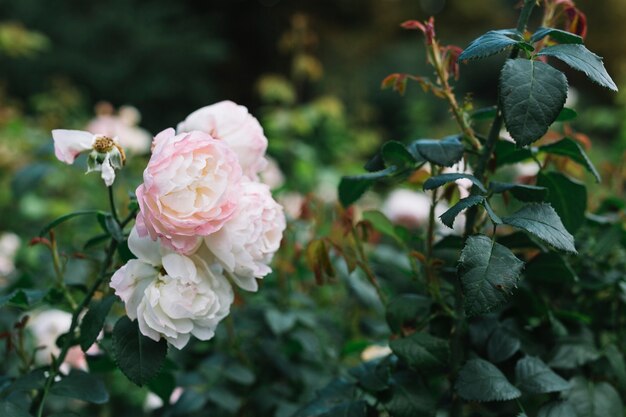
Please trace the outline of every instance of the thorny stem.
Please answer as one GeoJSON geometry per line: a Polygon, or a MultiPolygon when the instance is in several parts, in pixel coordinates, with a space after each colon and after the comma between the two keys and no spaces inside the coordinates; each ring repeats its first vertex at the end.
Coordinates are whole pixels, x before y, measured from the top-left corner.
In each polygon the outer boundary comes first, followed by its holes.
{"type": "MultiPolygon", "coordinates": [[[[455,283],[455,312],[456,314],[451,343],[451,355],[452,361],[451,384],[455,381],[464,359],[463,350],[463,338],[465,322],[463,302],[463,295],[460,280],[456,278],[455,283]]],[[[480,181],[484,180],[487,164],[495,148],[503,122],[501,103],[498,99],[496,115],[492,125],[486,142],[477,162],[474,174],[480,181]]],[[[536,3],[536,0],[525,0],[523,7],[518,20],[517,29],[522,34],[525,30],[531,14],[536,3]]],[[[477,216],[477,209],[473,208],[468,211],[465,232],[465,238],[473,233],[475,223],[477,216]]],[[[453,400],[450,417],[461,417],[463,412],[462,405],[462,401],[458,395],[453,394],[453,400]]],[[[510,56],[511,60],[517,58],[519,52],[518,48],[514,48],[510,56]]]]}
{"type": "Polygon", "coordinates": [[[59,256],[57,244],[54,232],[50,230],[50,243],[49,247],[51,254],[53,263],[53,267],[55,272],[56,278],[56,282],[58,289],[62,292],[63,296],[73,310],[76,308],[77,304],[65,284],[63,274],[60,257],[59,256]]]}

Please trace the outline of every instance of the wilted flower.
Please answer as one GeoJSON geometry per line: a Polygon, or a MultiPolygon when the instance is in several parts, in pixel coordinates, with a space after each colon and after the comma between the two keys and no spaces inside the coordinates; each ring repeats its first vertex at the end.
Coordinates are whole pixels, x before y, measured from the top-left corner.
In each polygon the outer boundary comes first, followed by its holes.
{"type": "Polygon", "coordinates": [[[97,171],[101,171],[101,176],[107,186],[111,186],[115,179],[115,169],[119,169],[124,165],[125,159],[125,155],[123,150],[120,146],[116,137],[110,137],[99,134],[95,135],[89,132],[76,130],[57,129],[52,131],[55,149],[55,155],[61,161],[67,164],[73,164],[77,156],[81,153],[89,151],[88,164],[88,172],[97,171]]]}
{"type": "Polygon", "coordinates": [[[86,128],[89,132],[110,137],[116,137],[121,147],[127,151],[134,154],[141,154],[149,152],[152,141],[152,136],[145,130],[137,126],[140,119],[140,113],[135,107],[129,106],[121,106],[117,115],[113,114],[112,107],[103,104],[98,106],[97,117],[90,121],[86,128]]]}
{"type": "Polygon", "coordinates": [[[211,256],[202,256],[200,252],[188,257],[177,253],[147,237],[141,238],[134,227],[128,239],[129,250],[138,258],[129,261],[113,275],[110,284],[120,298],[124,301],[128,318],[137,320],[141,333],[156,341],[163,337],[176,348],[181,349],[186,345],[192,335],[201,340],[211,339],[219,322],[228,315],[234,296],[231,285],[222,274],[221,267],[216,264],[209,265],[205,260],[211,256]]]}

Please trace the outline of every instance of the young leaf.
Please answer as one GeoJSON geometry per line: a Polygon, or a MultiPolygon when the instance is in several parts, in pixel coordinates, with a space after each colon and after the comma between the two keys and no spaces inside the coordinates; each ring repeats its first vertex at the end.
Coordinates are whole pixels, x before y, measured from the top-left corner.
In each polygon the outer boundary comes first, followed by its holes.
{"type": "Polygon", "coordinates": [[[624,407],[619,394],[612,385],[606,382],[599,382],[595,383],[579,376],[570,379],[571,388],[564,396],[577,412],[579,416],[592,417],[624,417],[624,407]]]}
{"type": "Polygon", "coordinates": [[[541,27],[533,34],[530,41],[533,43],[537,42],[541,40],[547,36],[549,36],[556,41],[562,44],[583,44],[583,38],[580,36],[573,33],[558,29],[552,28],[541,27]]]}
{"type": "Polygon", "coordinates": [[[398,167],[392,166],[380,171],[368,173],[359,175],[342,177],[338,188],[339,198],[343,206],[346,207],[358,200],[376,181],[396,173],[398,167]]]}
{"type": "Polygon", "coordinates": [[[568,417],[577,416],[576,410],[572,406],[570,403],[561,401],[553,401],[543,406],[538,412],[537,417],[568,417]]]}
{"type": "Polygon", "coordinates": [[[54,384],[50,390],[50,394],[77,399],[96,404],[103,404],[109,401],[109,396],[103,383],[100,379],[89,373],[75,370],[68,375],[64,377],[58,382],[54,384]]]}
{"type": "Polygon", "coordinates": [[[554,372],[540,359],[536,357],[527,356],[517,362],[515,370],[516,378],[516,385],[523,391],[532,394],[542,394],[563,391],[569,388],[569,383],[564,379],[554,372]]]}
{"type": "Polygon", "coordinates": [[[506,401],[521,397],[521,392],[507,380],[504,374],[494,365],[482,359],[477,358],[469,360],[460,371],[455,386],[458,393],[463,399],[470,401],[488,402],[489,401],[506,401]]]}
{"type": "Polygon", "coordinates": [[[573,180],[561,173],[555,172],[540,173],[537,178],[537,185],[548,188],[549,194],[547,200],[556,211],[566,229],[571,233],[575,233],[585,222],[585,214],[587,203],[587,193],[585,185],[577,181],[573,180]]]}
{"type": "Polygon", "coordinates": [[[519,147],[528,145],[542,137],[561,112],[566,100],[568,86],[566,77],[563,73],[540,61],[521,59],[509,59],[503,67],[500,78],[500,96],[503,106],[503,114],[506,127],[519,147]]]}
{"type": "Polygon", "coordinates": [[[164,360],[167,354],[167,343],[164,338],[156,342],[142,334],[139,329],[137,321],[131,321],[127,316],[123,316],[117,322],[113,330],[112,341],[113,353],[116,363],[120,369],[131,381],[140,386],[142,386],[159,373],[164,360]]]}
{"type": "Polygon", "coordinates": [[[465,308],[468,315],[484,314],[505,303],[508,297],[517,285],[523,264],[509,249],[495,242],[483,235],[475,235],[468,238],[461,254],[458,271],[465,296],[465,308]]]}
{"type": "Polygon", "coordinates": [[[549,204],[541,203],[532,203],[526,205],[512,215],[502,219],[504,223],[521,229],[526,231],[558,249],[573,253],[576,253],[573,236],[566,230],[556,212],[549,204]]]}
{"type": "Polygon", "coordinates": [[[462,199],[449,209],[441,215],[439,217],[444,225],[452,229],[453,228],[453,224],[456,218],[460,213],[462,211],[476,205],[481,204],[485,201],[485,197],[480,195],[473,195],[462,199]]]}
{"type": "Polygon", "coordinates": [[[79,340],[82,350],[86,352],[93,344],[96,340],[98,335],[102,329],[105,319],[117,297],[110,295],[100,301],[92,303],[89,309],[83,318],[80,325],[80,335],[79,340]]]}
{"type": "Polygon", "coordinates": [[[501,30],[492,30],[482,35],[470,43],[466,49],[461,54],[458,59],[460,61],[480,59],[497,54],[517,44],[523,40],[519,32],[514,29],[505,29],[501,30]]]}
{"type": "Polygon", "coordinates": [[[8,401],[2,400],[0,403],[0,416],[5,417],[33,417],[27,411],[8,401]]]}
{"type": "Polygon", "coordinates": [[[552,56],[562,61],[574,69],[584,72],[591,80],[613,91],[618,91],[618,88],[605,69],[602,58],[587,49],[584,45],[565,44],[563,45],[557,45],[545,48],[536,55],[541,56],[552,56]]]}
{"type": "Polygon", "coordinates": [[[489,188],[493,193],[502,193],[508,191],[518,200],[526,202],[539,202],[544,200],[548,194],[548,188],[522,184],[506,183],[494,181],[490,181],[489,188]]]}
{"type": "Polygon", "coordinates": [[[391,416],[398,417],[412,417],[416,416],[433,417],[436,415],[436,400],[430,390],[422,384],[415,374],[408,372],[401,372],[393,375],[393,384],[391,388],[391,395],[384,405],[391,416]]]}
{"type": "Polygon", "coordinates": [[[554,143],[538,147],[539,152],[543,152],[568,157],[573,161],[579,164],[588,170],[595,178],[598,183],[600,183],[601,179],[599,174],[595,167],[578,142],[575,141],[569,138],[566,138],[554,143]]]}
{"type": "Polygon", "coordinates": [[[475,177],[473,175],[461,173],[449,173],[445,174],[441,174],[427,179],[423,186],[423,190],[431,190],[439,187],[448,183],[453,182],[459,179],[468,179],[483,192],[486,193],[487,191],[484,185],[475,177]]]}
{"type": "Polygon", "coordinates": [[[426,139],[417,140],[411,143],[408,148],[416,160],[424,159],[437,165],[451,167],[463,158],[464,147],[460,140],[458,135],[452,135],[444,138],[440,140],[426,139]]]}
{"type": "Polygon", "coordinates": [[[410,366],[419,370],[426,370],[441,369],[446,367],[449,361],[450,352],[448,343],[446,340],[434,337],[427,333],[414,332],[409,336],[403,338],[395,339],[390,342],[390,348],[396,355],[410,366]]]}

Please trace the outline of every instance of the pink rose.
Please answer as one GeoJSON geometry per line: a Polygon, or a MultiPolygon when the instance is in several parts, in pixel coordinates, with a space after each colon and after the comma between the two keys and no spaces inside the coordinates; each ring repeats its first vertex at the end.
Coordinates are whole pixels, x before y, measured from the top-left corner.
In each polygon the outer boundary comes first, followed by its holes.
{"type": "Polygon", "coordinates": [[[190,254],[201,244],[201,237],[218,231],[234,214],[239,196],[242,172],[235,153],[222,141],[217,140],[206,133],[198,131],[176,135],[171,127],[155,136],[153,153],[143,175],[144,183],[138,187],[136,192],[140,210],[137,220],[137,228],[141,236],[149,235],[154,240],[160,238],[164,244],[181,253],[190,254]]]}
{"type": "Polygon", "coordinates": [[[267,161],[264,156],[268,146],[268,142],[257,119],[252,116],[245,107],[230,101],[224,101],[201,108],[190,114],[184,121],[178,124],[178,133],[198,130],[208,133],[213,137],[227,143],[238,156],[244,175],[253,180],[257,180],[257,174],[265,168],[267,161]]]}
{"type": "Polygon", "coordinates": [[[243,182],[242,187],[242,193],[240,203],[234,216],[219,231],[204,238],[206,245],[223,267],[225,272],[243,289],[250,291],[257,291],[258,285],[255,278],[261,278],[271,272],[269,265],[274,254],[279,248],[286,225],[283,209],[272,197],[268,185],[254,182],[243,182]]]}

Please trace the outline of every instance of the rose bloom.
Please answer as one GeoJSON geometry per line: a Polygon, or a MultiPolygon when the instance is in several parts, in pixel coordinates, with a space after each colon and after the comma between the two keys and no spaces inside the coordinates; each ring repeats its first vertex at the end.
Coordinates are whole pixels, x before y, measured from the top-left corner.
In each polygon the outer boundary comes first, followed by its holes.
{"type": "Polygon", "coordinates": [[[246,107],[237,104],[231,101],[223,101],[212,105],[201,108],[190,114],[177,128],[178,133],[198,130],[209,134],[213,137],[223,141],[229,145],[238,156],[244,175],[253,180],[258,179],[258,173],[265,168],[267,161],[264,156],[267,149],[268,141],[258,120],[249,113],[246,107]]]}
{"type": "Polygon", "coordinates": [[[137,218],[137,228],[141,236],[149,235],[154,240],[160,238],[164,244],[181,253],[191,254],[201,242],[201,237],[216,232],[232,217],[237,205],[242,174],[236,155],[223,141],[218,141],[206,133],[198,131],[176,135],[173,129],[168,129],[155,136],[153,153],[143,175],[144,183],[137,188],[136,193],[141,212],[137,218]]]}
{"type": "Polygon", "coordinates": [[[273,199],[268,185],[255,182],[243,182],[242,187],[242,195],[235,215],[218,231],[204,238],[206,245],[238,286],[249,291],[258,291],[258,284],[255,278],[261,278],[270,273],[272,269],[268,266],[275,252],[279,249],[283,233],[286,227],[286,221],[282,206],[273,199]]]}
{"type": "Polygon", "coordinates": [[[219,322],[228,315],[234,296],[231,285],[222,274],[220,265],[208,265],[200,251],[195,255],[188,257],[177,253],[147,237],[140,237],[134,227],[128,239],[129,249],[137,258],[130,261],[113,274],[110,285],[125,304],[126,312],[130,319],[137,320],[141,333],[157,342],[162,337],[178,349],[182,349],[188,342],[192,335],[201,340],[211,339],[219,322]]]}

